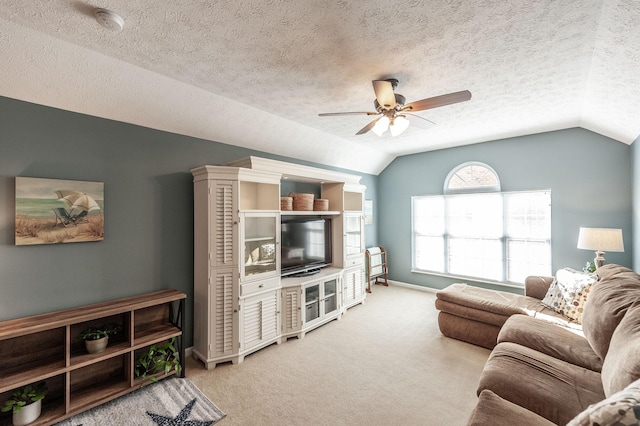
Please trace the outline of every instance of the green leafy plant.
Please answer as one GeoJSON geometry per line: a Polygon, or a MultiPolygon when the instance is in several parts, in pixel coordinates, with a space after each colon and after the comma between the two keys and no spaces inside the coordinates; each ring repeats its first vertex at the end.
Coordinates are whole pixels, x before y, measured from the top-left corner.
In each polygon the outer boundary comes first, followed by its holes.
{"type": "Polygon", "coordinates": [[[43,399],[47,392],[47,388],[45,382],[41,382],[36,384],[30,384],[22,387],[14,391],[9,399],[5,401],[0,411],[5,412],[11,411],[15,414],[21,411],[22,407],[43,399]]]}
{"type": "MultiPolygon", "coordinates": [[[[135,375],[144,379],[149,375],[163,372],[167,374],[172,371],[180,372],[182,369],[178,352],[176,349],[176,338],[170,340],[159,344],[155,344],[149,347],[147,351],[140,355],[135,364],[135,375]]],[[[154,376],[148,379],[153,382],[158,381],[154,376]]]]}
{"type": "Polygon", "coordinates": [[[592,273],[594,273],[596,270],[596,266],[594,262],[586,262],[585,266],[583,268],[583,272],[592,273]]]}
{"type": "Polygon", "coordinates": [[[112,323],[99,327],[90,327],[79,333],[78,337],[84,340],[96,340],[113,335],[120,333],[122,328],[119,324],[112,323]]]}

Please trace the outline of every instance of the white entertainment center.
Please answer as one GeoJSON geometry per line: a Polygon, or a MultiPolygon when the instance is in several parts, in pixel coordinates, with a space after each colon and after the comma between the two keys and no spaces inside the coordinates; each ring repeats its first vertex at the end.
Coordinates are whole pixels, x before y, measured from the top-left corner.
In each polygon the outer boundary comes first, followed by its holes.
{"type": "MultiPolygon", "coordinates": [[[[235,364],[242,362],[245,356],[273,343],[280,343],[290,337],[302,338],[309,331],[334,319],[339,319],[349,307],[365,301],[364,230],[363,210],[365,186],[360,184],[360,176],[256,157],[248,157],[223,166],[204,166],[193,169],[194,183],[194,341],[193,354],[209,368],[213,368],[219,363],[231,361],[235,364]],[[282,277],[281,272],[281,224],[297,217],[330,221],[330,263],[312,275],[282,277]],[[280,211],[281,184],[283,180],[318,186],[321,198],[329,201],[328,211],[280,211]]],[[[287,248],[287,256],[301,256],[303,249],[287,248]]]]}

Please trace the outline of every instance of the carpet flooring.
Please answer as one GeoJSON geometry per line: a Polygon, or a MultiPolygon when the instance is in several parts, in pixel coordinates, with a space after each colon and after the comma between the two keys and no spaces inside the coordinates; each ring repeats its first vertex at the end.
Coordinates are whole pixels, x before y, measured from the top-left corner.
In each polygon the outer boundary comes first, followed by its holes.
{"type": "Polygon", "coordinates": [[[201,363],[191,358],[187,359],[187,376],[228,415],[219,425],[464,425],[476,402],[476,389],[481,372],[490,352],[485,349],[442,336],[439,331],[433,293],[393,285],[389,287],[375,286],[364,305],[358,305],[348,310],[339,321],[333,321],[309,333],[302,339],[291,339],[279,345],[274,344],[246,357],[243,363],[236,365],[229,363],[221,364],[207,371],[201,363]]]}

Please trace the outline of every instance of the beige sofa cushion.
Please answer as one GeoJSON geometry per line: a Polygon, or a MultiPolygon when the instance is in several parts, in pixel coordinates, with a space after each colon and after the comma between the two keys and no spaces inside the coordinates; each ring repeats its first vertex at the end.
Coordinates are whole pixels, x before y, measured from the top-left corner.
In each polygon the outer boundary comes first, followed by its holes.
{"type": "Polygon", "coordinates": [[[468,285],[463,283],[455,283],[436,293],[438,300],[461,306],[480,310],[486,312],[496,314],[502,316],[510,316],[516,314],[524,314],[529,310],[544,309],[540,304],[540,300],[512,293],[498,291],[486,289],[468,285]]]}
{"type": "Polygon", "coordinates": [[[498,335],[497,342],[512,342],[535,350],[567,362],[598,372],[602,370],[602,361],[595,353],[583,336],[566,328],[544,321],[523,315],[514,315],[507,320],[498,335]]]}
{"type": "Polygon", "coordinates": [[[590,405],[598,402],[605,398],[599,373],[565,362],[523,346],[508,342],[498,344],[493,350],[483,370],[478,387],[478,394],[487,389],[507,400],[537,414],[558,425],[564,425],[590,405]]]}
{"type": "MultiPolygon", "coordinates": [[[[438,315],[438,323],[441,333],[445,336],[460,340],[490,349],[495,347],[498,334],[500,330],[500,326],[485,322],[481,320],[464,317],[458,315],[454,315],[441,311],[438,315]]],[[[482,314],[481,310],[476,312],[482,314]]],[[[505,318],[501,321],[503,322],[508,318],[505,318]]]]}
{"type": "Polygon", "coordinates": [[[502,314],[491,312],[485,310],[451,302],[440,298],[440,294],[439,293],[435,303],[436,308],[442,312],[440,313],[446,313],[474,321],[488,324],[499,327],[508,319],[511,314],[502,314]]]}
{"type": "Polygon", "coordinates": [[[523,314],[537,318],[580,331],[582,329],[581,325],[571,321],[566,317],[547,308],[542,305],[540,299],[533,297],[517,294],[480,288],[462,283],[455,283],[436,293],[436,308],[444,312],[470,319],[500,326],[511,316],[517,314],[523,314]]]}
{"type": "Polygon", "coordinates": [[[624,389],[626,386],[640,378],[640,304],[631,307],[627,310],[625,315],[613,334],[610,342],[609,349],[602,368],[602,377],[603,387],[606,395],[609,396],[624,389]]]}
{"type": "Polygon", "coordinates": [[[640,275],[625,267],[613,264],[608,264],[598,269],[599,282],[592,289],[586,304],[584,313],[582,317],[582,326],[584,334],[595,352],[601,359],[605,359],[609,348],[609,343],[614,332],[629,307],[636,303],[640,303],[640,275]],[[590,305],[596,307],[596,309],[590,309],[590,305]]]}

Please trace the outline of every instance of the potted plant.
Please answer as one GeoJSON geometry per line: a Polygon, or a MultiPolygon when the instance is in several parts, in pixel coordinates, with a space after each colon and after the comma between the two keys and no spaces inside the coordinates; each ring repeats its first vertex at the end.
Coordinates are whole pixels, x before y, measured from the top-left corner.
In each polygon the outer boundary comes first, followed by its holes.
{"type": "Polygon", "coordinates": [[[591,273],[595,273],[596,269],[597,269],[595,263],[593,262],[586,262],[586,264],[583,268],[583,272],[591,273]]]}
{"type": "MultiPolygon", "coordinates": [[[[164,372],[165,375],[172,371],[180,372],[182,368],[178,352],[175,345],[177,339],[173,338],[171,340],[150,346],[148,350],[140,355],[135,364],[135,371],[136,377],[141,377],[145,380],[148,375],[164,372]]],[[[148,379],[153,382],[158,381],[154,376],[148,379]]]]}
{"type": "Polygon", "coordinates": [[[41,401],[45,396],[47,392],[46,384],[43,382],[35,384],[30,384],[22,387],[14,391],[11,395],[9,399],[5,401],[0,411],[5,412],[12,411],[13,415],[13,426],[19,426],[26,425],[35,421],[41,415],[41,401]]]}
{"type": "Polygon", "coordinates": [[[100,327],[90,327],[86,329],[79,334],[79,338],[84,339],[87,352],[92,354],[99,353],[105,350],[108,344],[109,335],[114,335],[119,333],[122,327],[118,324],[111,323],[100,327]]]}

